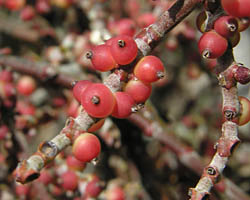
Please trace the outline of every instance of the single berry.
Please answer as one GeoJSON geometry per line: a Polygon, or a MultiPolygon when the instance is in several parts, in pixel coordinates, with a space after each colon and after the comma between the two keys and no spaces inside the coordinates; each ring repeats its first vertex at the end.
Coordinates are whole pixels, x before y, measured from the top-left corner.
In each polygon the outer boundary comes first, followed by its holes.
{"type": "Polygon", "coordinates": [[[244,125],[250,121],[250,103],[249,99],[245,98],[247,97],[239,96],[240,107],[241,107],[240,111],[240,115],[238,125],[240,126],[244,125]]]}
{"type": "Polygon", "coordinates": [[[28,5],[26,6],[21,10],[20,15],[21,19],[24,21],[28,21],[33,19],[35,15],[35,9],[31,6],[28,5]]]}
{"type": "Polygon", "coordinates": [[[113,187],[109,189],[108,188],[107,195],[107,199],[112,200],[125,200],[125,194],[124,189],[118,186],[115,186],[113,187]]]}
{"type": "Polygon", "coordinates": [[[199,50],[203,57],[208,58],[217,58],[223,55],[227,49],[228,43],[226,39],[218,34],[214,31],[211,31],[204,33],[200,39],[198,44],[199,50]]]}
{"type": "Polygon", "coordinates": [[[136,29],[136,25],[134,21],[132,19],[128,18],[123,18],[118,21],[110,21],[108,25],[109,30],[115,35],[125,35],[130,36],[132,37],[135,33],[136,29]]]}
{"type": "Polygon", "coordinates": [[[250,5],[250,1],[248,0],[221,0],[221,3],[223,8],[228,14],[233,16],[236,17],[250,17],[250,13],[249,11],[250,5]]]}
{"type": "Polygon", "coordinates": [[[6,0],[5,3],[6,8],[7,8],[12,11],[20,10],[25,4],[26,2],[26,0],[6,0]]]}
{"type": "Polygon", "coordinates": [[[113,58],[115,59],[117,63],[121,65],[125,65],[130,63],[136,58],[138,50],[137,46],[135,42],[132,37],[124,35],[118,35],[120,36],[116,36],[112,41],[110,47],[113,58]]]}
{"type": "Polygon", "coordinates": [[[214,24],[214,29],[217,33],[226,38],[230,38],[229,37],[234,35],[238,30],[238,24],[237,19],[231,16],[222,16],[217,19],[214,24]]]}
{"type": "Polygon", "coordinates": [[[78,185],[78,178],[75,172],[71,171],[67,171],[65,172],[61,175],[62,181],[62,187],[66,190],[70,190],[72,191],[76,189],[78,185]]]}
{"type": "Polygon", "coordinates": [[[0,80],[6,82],[11,82],[13,80],[13,76],[11,71],[7,70],[3,70],[1,71],[0,72],[0,80]]]}
{"type": "Polygon", "coordinates": [[[18,80],[17,84],[16,88],[17,88],[18,93],[23,95],[28,96],[36,89],[36,82],[32,77],[28,76],[23,76],[18,80]]]}
{"type": "Polygon", "coordinates": [[[111,114],[115,105],[115,99],[113,93],[104,84],[100,83],[95,83],[91,84],[84,90],[82,94],[81,103],[86,112],[93,117],[99,118],[103,118],[106,117],[111,114]]]}
{"type": "Polygon", "coordinates": [[[85,162],[89,162],[98,156],[101,150],[101,145],[99,140],[95,135],[88,133],[83,133],[77,137],[73,144],[72,151],[74,156],[80,161],[85,162]]]}
{"type": "Polygon", "coordinates": [[[125,92],[129,93],[132,97],[134,99],[135,103],[144,103],[150,96],[152,89],[152,88],[151,84],[143,82],[139,80],[130,80],[126,85],[124,89],[124,93],[125,92]]]}
{"type": "Polygon", "coordinates": [[[149,83],[154,82],[164,77],[164,66],[162,62],[158,57],[154,56],[145,56],[137,63],[134,69],[134,73],[137,78],[142,81],[147,82],[149,83]]]}
{"type": "Polygon", "coordinates": [[[134,99],[132,97],[129,93],[123,92],[118,92],[114,93],[116,100],[116,104],[112,113],[112,116],[118,118],[126,118],[131,114],[132,110],[131,110],[135,103],[134,99]]]}
{"type": "Polygon", "coordinates": [[[90,86],[88,85],[92,83],[93,82],[86,80],[79,80],[81,81],[77,81],[73,87],[73,94],[75,98],[78,102],[81,102],[82,92],[88,87],[86,86],[90,86]]]}
{"type": "Polygon", "coordinates": [[[137,24],[138,24],[140,28],[144,28],[152,24],[156,21],[156,17],[152,14],[154,13],[144,13],[138,17],[137,20],[137,24]]]}
{"type": "Polygon", "coordinates": [[[38,181],[39,181],[45,185],[47,185],[53,181],[53,177],[52,176],[49,172],[50,171],[44,170],[43,171],[42,170],[38,179],[38,181]]]}
{"type": "Polygon", "coordinates": [[[105,44],[100,45],[96,46],[95,46],[92,50],[86,53],[86,57],[91,60],[92,64],[94,69],[97,70],[104,72],[104,71],[108,71],[118,66],[117,63],[113,57],[110,50],[110,46],[105,44]]]}
{"type": "Polygon", "coordinates": [[[75,156],[70,155],[68,157],[67,155],[66,161],[68,168],[72,170],[76,170],[80,171],[84,169],[86,165],[86,163],[79,160],[74,157],[75,156]]]}
{"type": "Polygon", "coordinates": [[[102,187],[100,186],[100,182],[98,177],[96,176],[95,175],[91,181],[87,183],[85,191],[87,196],[90,197],[97,197],[100,193],[102,191],[102,187]]]}

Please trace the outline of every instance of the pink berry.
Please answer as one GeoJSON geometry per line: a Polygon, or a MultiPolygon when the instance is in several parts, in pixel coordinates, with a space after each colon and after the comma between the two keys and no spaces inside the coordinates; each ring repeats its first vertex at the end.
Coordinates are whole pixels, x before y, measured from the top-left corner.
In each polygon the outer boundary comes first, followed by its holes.
{"type": "Polygon", "coordinates": [[[143,82],[139,80],[130,80],[126,85],[124,89],[124,91],[130,94],[136,103],[144,103],[150,96],[152,89],[152,88],[151,84],[143,82]]]}
{"type": "Polygon", "coordinates": [[[101,145],[99,140],[95,135],[88,133],[83,133],[77,137],[73,144],[72,151],[74,156],[80,161],[85,162],[89,162],[98,156],[101,150],[101,145]]]}
{"type": "Polygon", "coordinates": [[[118,118],[124,118],[128,117],[131,113],[131,110],[135,103],[134,99],[132,97],[129,93],[123,92],[118,92],[114,93],[116,100],[116,104],[112,113],[112,116],[118,118]]]}
{"type": "Polygon", "coordinates": [[[103,44],[104,45],[99,45],[94,47],[92,50],[92,51],[87,52],[86,57],[90,59],[91,59],[92,64],[94,69],[97,70],[104,72],[104,71],[108,71],[112,69],[117,67],[118,66],[117,63],[113,57],[111,53],[111,50],[109,45],[103,44]]]}
{"type": "Polygon", "coordinates": [[[145,56],[137,63],[134,69],[134,73],[137,78],[142,81],[150,83],[159,80],[159,79],[164,77],[164,66],[162,62],[158,57],[154,56],[145,56]]]}
{"type": "Polygon", "coordinates": [[[121,65],[125,65],[130,63],[136,58],[138,50],[137,46],[135,42],[132,37],[124,35],[120,35],[118,36],[117,36],[113,39],[111,44],[110,47],[113,58],[115,59],[117,63],[121,65]]]}
{"type": "Polygon", "coordinates": [[[231,16],[222,16],[215,21],[214,25],[214,29],[217,33],[226,38],[228,38],[234,34],[238,31],[238,24],[237,19],[231,16]]]}
{"type": "Polygon", "coordinates": [[[36,82],[32,77],[28,76],[23,76],[18,80],[17,85],[17,89],[18,93],[23,94],[21,95],[29,96],[36,88],[36,82]]]}
{"type": "Polygon", "coordinates": [[[78,102],[81,102],[82,92],[93,82],[86,80],[79,80],[81,81],[77,81],[73,88],[73,94],[75,98],[78,102]]]}
{"type": "Polygon", "coordinates": [[[250,5],[250,1],[248,0],[221,0],[221,3],[224,10],[230,15],[237,17],[250,17],[250,13],[249,11],[250,5]]]}
{"type": "Polygon", "coordinates": [[[217,58],[223,55],[225,52],[228,46],[228,43],[226,39],[218,34],[214,31],[210,31],[205,33],[204,33],[200,39],[198,44],[199,50],[203,57],[208,58],[217,58]]]}
{"type": "Polygon", "coordinates": [[[62,187],[66,190],[72,190],[72,191],[76,189],[78,185],[78,178],[75,172],[71,171],[67,171],[65,172],[61,175],[62,181],[62,187]]]}
{"type": "Polygon", "coordinates": [[[106,117],[111,114],[115,105],[115,99],[113,93],[104,84],[100,83],[94,83],[90,85],[83,91],[81,101],[81,103],[83,107],[90,116],[98,118],[102,118],[106,117]]]}

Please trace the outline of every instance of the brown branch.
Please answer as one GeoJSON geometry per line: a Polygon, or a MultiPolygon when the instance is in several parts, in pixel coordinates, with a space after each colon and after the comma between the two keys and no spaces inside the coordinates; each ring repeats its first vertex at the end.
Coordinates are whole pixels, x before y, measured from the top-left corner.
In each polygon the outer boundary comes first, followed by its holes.
{"type": "Polygon", "coordinates": [[[191,188],[189,192],[192,200],[200,200],[209,195],[211,188],[218,182],[221,175],[223,171],[236,144],[239,143],[238,132],[238,124],[237,126],[238,117],[240,114],[240,106],[238,98],[235,76],[238,70],[241,70],[236,64],[233,57],[232,50],[228,49],[224,55],[218,59],[217,75],[218,77],[219,83],[222,88],[223,106],[222,111],[224,114],[225,121],[222,125],[222,134],[216,145],[217,151],[209,164],[204,168],[203,173],[200,179],[195,188],[191,188]]]}
{"type": "Polygon", "coordinates": [[[32,76],[35,77],[41,81],[45,81],[51,79],[56,83],[65,87],[70,88],[72,87],[71,84],[74,80],[70,78],[70,77],[58,72],[48,63],[35,62],[33,61],[18,57],[5,55],[1,55],[0,58],[0,65],[8,66],[10,68],[14,71],[21,73],[27,74],[32,76]]]}
{"type": "MultiPolygon", "coordinates": [[[[165,145],[170,150],[175,153],[181,163],[199,175],[201,175],[203,170],[204,166],[202,159],[197,152],[190,147],[183,143],[178,140],[174,137],[168,133],[168,126],[164,123],[162,121],[155,110],[152,110],[153,106],[148,106],[146,105],[144,110],[142,110],[138,113],[132,115],[127,119],[137,126],[143,131],[146,136],[151,136],[159,141],[165,145]],[[145,114],[143,114],[147,112],[148,114],[150,111],[150,116],[148,119],[145,114]]],[[[240,199],[243,200],[248,200],[250,199],[240,188],[227,178],[223,177],[219,184],[215,185],[215,189],[216,189],[220,192],[223,192],[229,199],[236,200],[240,199]],[[221,191],[221,186],[224,189],[221,191]],[[234,194],[234,196],[231,195],[234,194]]],[[[202,186],[211,182],[207,179],[203,179],[202,186]]],[[[204,171],[212,172],[213,170],[207,166],[204,171]]],[[[225,161],[229,160],[226,157],[224,160],[225,161]]],[[[216,154],[216,159],[218,156],[216,154]]]]}

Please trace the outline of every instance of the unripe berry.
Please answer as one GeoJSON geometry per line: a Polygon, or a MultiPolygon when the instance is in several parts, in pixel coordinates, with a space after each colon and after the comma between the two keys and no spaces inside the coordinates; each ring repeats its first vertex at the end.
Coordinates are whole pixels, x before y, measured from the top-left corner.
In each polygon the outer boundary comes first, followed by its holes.
{"type": "Polygon", "coordinates": [[[61,175],[62,181],[62,187],[66,190],[72,190],[72,191],[76,189],[78,185],[78,178],[75,172],[71,171],[67,171],[65,172],[61,175]]]}
{"type": "Polygon", "coordinates": [[[152,88],[151,84],[142,82],[143,81],[137,80],[130,80],[126,85],[124,89],[125,92],[129,93],[132,97],[134,99],[135,103],[144,103],[149,97],[151,93],[152,89],[152,88]]]}
{"type": "Polygon", "coordinates": [[[28,76],[23,76],[18,80],[17,85],[17,89],[18,93],[23,94],[21,95],[29,96],[36,88],[36,84],[35,80],[32,77],[28,76]]]}
{"type": "Polygon", "coordinates": [[[135,42],[132,37],[124,35],[120,35],[111,40],[112,41],[110,47],[112,55],[116,62],[121,65],[125,65],[130,63],[136,58],[138,50],[137,46],[135,42]]]}
{"type": "Polygon", "coordinates": [[[226,39],[218,34],[214,31],[210,31],[205,33],[204,33],[200,39],[198,44],[199,50],[203,57],[208,58],[217,58],[223,55],[225,52],[228,46],[228,43],[226,39]]]}
{"type": "Polygon", "coordinates": [[[81,81],[77,81],[73,88],[73,94],[75,98],[78,102],[81,102],[82,92],[88,87],[86,86],[90,86],[88,85],[92,83],[93,82],[86,80],[79,80],[81,81]]]}
{"type": "Polygon", "coordinates": [[[92,51],[87,52],[86,57],[90,59],[91,59],[92,64],[94,69],[97,70],[104,72],[104,71],[108,71],[118,66],[116,61],[114,59],[112,55],[110,50],[110,46],[106,45],[107,44],[104,44],[96,46],[92,49],[92,51]]]}
{"type": "Polygon", "coordinates": [[[145,56],[137,63],[134,69],[134,73],[137,78],[142,81],[150,83],[159,80],[159,79],[164,77],[164,66],[162,62],[158,57],[154,56],[145,56]]]}
{"type": "Polygon", "coordinates": [[[240,115],[238,125],[240,126],[245,124],[249,122],[250,120],[250,103],[249,99],[248,99],[245,97],[239,96],[240,106],[241,104],[240,115]]]}
{"type": "Polygon", "coordinates": [[[215,21],[214,25],[214,29],[217,33],[226,38],[230,38],[229,37],[234,35],[238,30],[238,24],[237,19],[231,16],[222,16],[215,21]]]}
{"type": "Polygon", "coordinates": [[[76,158],[77,159],[83,162],[89,162],[98,156],[101,150],[101,145],[99,140],[95,135],[88,133],[84,133],[77,137],[73,144],[72,150],[73,154],[76,158]]]}
{"type": "Polygon", "coordinates": [[[116,104],[112,113],[112,116],[118,118],[125,118],[129,116],[131,114],[132,110],[131,110],[135,103],[134,99],[132,97],[129,93],[123,92],[117,92],[114,94],[116,99],[116,104]]]}
{"type": "Polygon", "coordinates": [[[248,0],[221,0],[221,3],[224,10],[230,15],[237,17],[250,17],[250,13],[249,11],[250,5],[250,1],[248,0]]]}
{"type": "Polygon", "coordinates": [[[81,103],[86,112],[93,117],[99,118],[103,118],[106,117],[111,114],[115,105],[115,99],[113,93],[104,84],[100,83],[95,83],[91,84],[84,90],[82,94],[81,103]]]}

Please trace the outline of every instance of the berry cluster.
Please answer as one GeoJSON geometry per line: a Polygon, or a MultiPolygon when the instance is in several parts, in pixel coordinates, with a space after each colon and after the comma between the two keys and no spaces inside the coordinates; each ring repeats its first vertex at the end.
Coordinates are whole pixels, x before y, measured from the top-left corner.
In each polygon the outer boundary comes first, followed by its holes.
{"type": "MultiPolygon", "coordinates": [[[[121,81],[125,82],[124,86],[121,91],[112,92],[104,83],[96,83],[86,80],[82,80],[75,82],[73,89],[73,94],[76,100],[80,102],[85,111],[91,116],[95,118],[104,118],[110,115],[117,118],[127,118],[130,114],[138,109],[136,105],[139,104],[143,104],[150,96],[152,88],[151,84],[164,77],[164,65],[158,57],[154,56],[146,56],[140,59],[133,68],[132,72],[131,74],[130,64],[134,61],[137,56],[138,49],[136,44],[132,37],[127,35],[119,35],[110,39],[104,44],[93,47],[92,50],[86,53],[86,57],[91,60],[94,69],[103,72],[113,70],[120,70],[122,67],[124,73],[126,71],[127,78],[121,76],[121,81]]],[[[84,162],[88,162],[97,157],[100,151],[100,144],[96,136],[85,132],[83,135],[78,136],[73,145],[73,153],[76,158],[84,162]]],[[[105,119],[101,119],[88,130],[90,132],[97,130],[103,125],[105,119]]]]}
{"type": "MultiPolygon", "coordinates": [[[[240,0],[225,0],[221,2],[222,6],[226,13],[214,20],[209,19],[210,12],[216,12],[216,10],[213,10],[208,6],[206,11],[201,12],[197,18],[197,27],[203,34],[200,39],[198,44],[199,50],[203,57],[211,59],[217,58],[223,55],[226,51],[229,46],[233,48],[239,43],[240,37],[240,32],[244,31],[248,27],[250,23],[249,21],[250,13],[247,8],[249,7],[249,1],[240,0]]],[[[216,1],[215,4],[219,4],[216,1]]]]}

